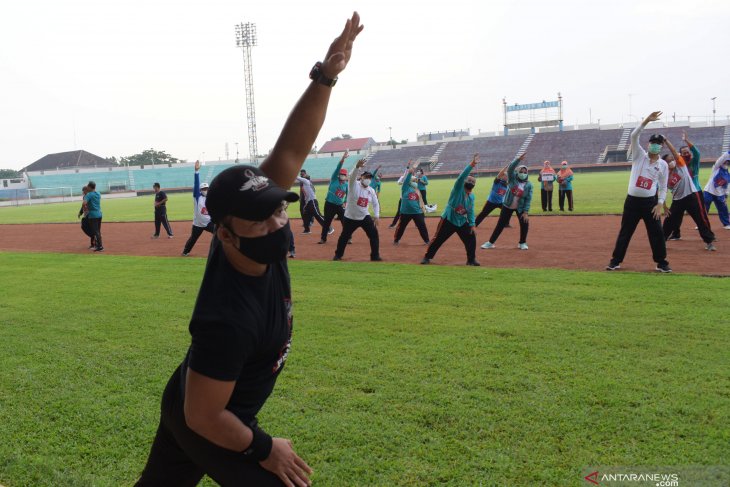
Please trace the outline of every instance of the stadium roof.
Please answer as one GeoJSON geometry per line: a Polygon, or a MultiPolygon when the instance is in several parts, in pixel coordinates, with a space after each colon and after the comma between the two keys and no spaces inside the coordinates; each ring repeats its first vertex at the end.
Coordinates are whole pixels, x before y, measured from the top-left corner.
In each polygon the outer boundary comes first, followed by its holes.
{"type": "Polygon", "coordinates": [[[346,150],[352,151],[365,150],[375,143],[374,139],[368,137],[364,138],[332,140],[327,142],[320,148],[319,153],[325,153],[342,152],[346,150]]]}
{"type": "Polygon", "coordinates": [[[34,162],[20,171],[33,171],[54,170],[58,168],[89,167],[102,167],[115,166],[114,164],[98,156],[82,150],[73,151],[49,154],[34,162]]]}

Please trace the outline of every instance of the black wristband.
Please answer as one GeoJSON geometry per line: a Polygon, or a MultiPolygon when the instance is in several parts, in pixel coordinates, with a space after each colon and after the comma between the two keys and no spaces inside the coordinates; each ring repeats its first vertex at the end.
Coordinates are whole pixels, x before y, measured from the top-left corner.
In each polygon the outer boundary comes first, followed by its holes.
{"type": "Polygon", "coordinates": [[[247,459],[258,462],[266,459],[270,455],[272,448],[272,437],[259,427],[255,418],[252,422],[246,425],[252,430],[253,435],[251,443],[247,449],[242,452],[242,455],[247,459]]]}

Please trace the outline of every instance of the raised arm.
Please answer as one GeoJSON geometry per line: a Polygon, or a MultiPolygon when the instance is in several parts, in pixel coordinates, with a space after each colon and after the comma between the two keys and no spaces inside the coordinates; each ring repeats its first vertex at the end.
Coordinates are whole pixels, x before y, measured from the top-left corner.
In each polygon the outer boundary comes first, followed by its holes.
{"type": "Polygon", "coordinates": [[[345,151],[345,152],[340,160],[336,166],[333,173],[331,177],[331,182],[335,182],[338,180],[339,176],[339,172],[342,167],[344,162],[349,155],[349,151],[345,151]]]}
{"type": "Polygon", "coordinates": [[[686,162],[685,162],[683,157],[678,153],[673,145],[669,140],[665,138],[665,142],[667,146],[674,158],[678,166],[686,166],[686,162]]]}
{"type": "Polygon", "coordinates": [[[472,160],[465,168],[455,181],[454,188],[457,188],[463,185],[465,180],[478,163],[479,159],[479,153],[474,153],[472,160]]]}
{"type": "Polygon", "coordinates": [[[200,161],[196,159],[195,165],[194,178],[193,193],[193,197],[197,200],[201,193],[200,192],[200,179],[199,175],[200,165],[200,161]]]}
{"type": "Polygon", "coordinates": [[[640,148],[639,141],[639,137],[644,128],[651,122],[658,121],[662,113],[661,111],[655,111],[646,117],[643,122],[634,129],[631,134],[630,141],[631,139],[630,151],[634,156],[634,160],[636,160],[636,156],[639,152],[640,148]]]}
{"type": "Polygon", "coordinates": [[[516,179],[515,172],[516,167],[525,159],[527,153],[523,153],[518,157],[513,160],[506,168],[507,175],[509,184],[513,184],[516,179]]]}
{"type": "MultiPolygon", "coordinates": [[[[300,170],[324,122],[332,88],[313,79],[291,112],[273,149],[261,166],[261,170],[278,185],[283,188],[290,188],[300,170]]],[[[346,67],[350,59],[354,41],[364,26],[360,25],[360,15],[356,12],[347,21],[341,33],[331,44],[320,69],[323,76],[332,79],[336,78],[346,67]]]]}
{"type": "Polygon", "coordinates": [[[365,159],[360,159],[356,164],[355,168],[352,171],[349,178],[348,191],[348,195],[356,194],[355,190],[355,186],[357,179],[357,175],[359,174],[359,170],[363,167],[365,163],[365,159]]]}
{"type": "Polygon", "coordinates": [[[713,166],[713,170],[717,169],[723,164],[727,161],[730,160],[730,151],[727,151],[722,154],[718,159],[713,166]]]}

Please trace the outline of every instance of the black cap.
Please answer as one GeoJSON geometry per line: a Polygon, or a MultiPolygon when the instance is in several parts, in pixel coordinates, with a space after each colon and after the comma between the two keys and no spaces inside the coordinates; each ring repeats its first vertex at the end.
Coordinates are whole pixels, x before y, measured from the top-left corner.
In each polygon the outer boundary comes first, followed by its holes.
{"type": "Polygon", "coordinates": [[[370,171],[366,171],[361,174],[361,179],[364,178],[368,178],[372,179],[373,176],[371,172],[370,171]]]}
{"type": "Polygon", "coordinates": [[[652,134],[649,139],[649,143],[654,143],[663,144],[665,140],[664,136],[660,134],[652,134]]]}
{"type": "Polygon", "coordinates": [[[259,168],[246,165],[240,165],[228,168],[215,177],[209,187],[206,202],[206,207],[213,223],[220,223],[223,218],[230,215],[248,220],[263,221],[270,217],[280,206],[283,201],[292,202],[298,201],[299,197],[296,193],[284,190],[278,186],[263,173],[259,168]]]}

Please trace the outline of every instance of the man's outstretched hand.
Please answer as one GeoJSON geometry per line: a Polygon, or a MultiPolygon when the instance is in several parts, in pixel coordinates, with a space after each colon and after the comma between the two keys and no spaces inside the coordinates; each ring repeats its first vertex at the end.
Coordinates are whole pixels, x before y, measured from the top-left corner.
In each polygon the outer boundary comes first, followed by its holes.
{"type": "Polygon", "coordinates": [[[357,36],[363,29],[365,25],[360,25],[360,17],[358,13],[354,12],[351,19],[348,19],[342,32],[331,44],[322,65],[321,70],[326,77],[333,79],[337,77],[346,67],[351,57],[353,44],[357,36]]]}

